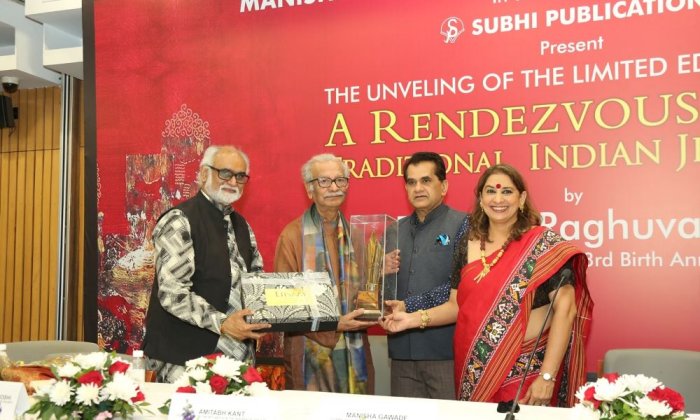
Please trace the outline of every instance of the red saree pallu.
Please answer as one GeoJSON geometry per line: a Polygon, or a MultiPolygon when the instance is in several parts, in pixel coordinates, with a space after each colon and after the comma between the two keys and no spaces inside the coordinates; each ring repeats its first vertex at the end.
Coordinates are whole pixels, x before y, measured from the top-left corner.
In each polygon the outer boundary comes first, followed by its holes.
{"type": "MultiPolygon", "coordinates": [[[[532,383],[539,375],[539,368],[544,358],[548,337],[546,330],[542,336],[537,346],[537,349],[531,363],[531,367],[528,373],[524,372],[528,360],[535,347],[536,338],[524,341],[521,349],[521,353],[503,383],[492,396],[490,400],[495,402],[506,401],[512,401],[515,397],[518,388],[522,380],[523,376],[526,376],[520,398],[524,396],[526,391],[532,383]]],[[[555,387],[557,386],[555,381],[555,387]]]]}
{"type": "MultiPolygon", "coordinates": [[[[525,233],[518,241],[511,242],[499,260],[480,282],[473,281],[483,268],[481,260],[471,262],[463,268],[457,295],[459,310],[454,338],[456,391],[459,400],[500,402],[514,399],[518,382],[525,373],[525,364],[536,340],[523,342],[536,289],[556,273],[571,258],[575,281],[575,300],[577,312],[568,346],[556,378],[552,406],[572,406],[576,389],[585,382],[584,342],[589,330],[593,305],[585,281],[587,258],[574,246],[549,229],[537,226],[525,233]]],[[[547,342],[545,331],[539,345],[521,396],[525,395],[528,386],[538,375],[547,342]]],[[[486,259],[490,263],[495,257],[495,252],[486,259]]]]}

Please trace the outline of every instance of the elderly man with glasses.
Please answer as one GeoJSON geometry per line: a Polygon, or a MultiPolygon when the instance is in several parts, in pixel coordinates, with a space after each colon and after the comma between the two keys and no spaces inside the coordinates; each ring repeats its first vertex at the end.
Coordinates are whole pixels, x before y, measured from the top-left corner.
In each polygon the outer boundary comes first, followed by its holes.
{"type": "Polygon", "coordinates": [[[274,270],[278,272],[327,271],[338,287],[341,312],[337,331],[305,333],[286,333],[284,340],[284,355],[287,389],[367,394],[374,394],[374,371],[366,332],[366,328],[377,323],[355,319],[363,314],[363,309],[348,311],[351,304],[347,286],[351,277],[358,272],[353,266],[348,222],[340,211],[349,187],[348,168],[341,160],[331,154],[322,154],[312,157],[302,168],[302,177],[308,196],[312,203],[302,216],[286,226],[280,236],[276,248],[274,270]]]}
{"type": "Polygon", "coordinates": [[[269,324],[246,324],[244,317],[253,312],[242,307],[239,284],[242,272],[262,271],[263,262],[252,230],[244,218],[231,205],[240,198],[249,179],[249,159],[242,151],[232,146],[211,146],[204,152],[197,180],[201,189],[194,197],[165,212],[158,220],[152,235],[155,251],[155,275],[146,322],[146,332],[143,349],[148,359],[148,368],[156,371],[158,382],[173,382],[183,373],[185,361],[219,351],[240,361],[248,360],[254,356],[254,340],[263,336],[257,330],[269,327],[269,324]]]}

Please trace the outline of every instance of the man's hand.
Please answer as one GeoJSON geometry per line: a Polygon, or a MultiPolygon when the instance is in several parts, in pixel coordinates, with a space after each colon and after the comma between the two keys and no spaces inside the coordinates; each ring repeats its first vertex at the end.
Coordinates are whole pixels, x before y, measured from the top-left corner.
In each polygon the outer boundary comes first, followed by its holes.
{"type": "Polygon", "coordinates": [[[377,321],[365,321],[354,319],[364,314],[364,309],[360,308],[340,317],[337,328],[337,331],[353,331],[362,330],[372,326],[377,325],[377,321]]]}
{"type": "Polygon", "coordinates": [[[258,339],[265,335],[265,333],[256,333],[255,331],[271,327],[271,324],[249,324],[245,321],[244,317],[248,315],[252,315],[253,311],[249,309],[242,309],[242,310],[235,312],[225,319],[221,326],[221,333],[229,336],[237,340],[242,341],[246,339],[258,339]]]}
{"type": "Polygon", "coordinates": [[[406,309],[405,302],[401,300],[388,300],[386,301],[385,302],[385,308],[389,308],[390,309],[390,313],[405,312],[406,312],[406,309]]]}
{"type": "Polygon", "coordinates": [[[389,253],[385,254],[384,261],[384,274],[391,274],[399,272],[400,262],[400,251],[401,250],[397,249],[389,253]]]}

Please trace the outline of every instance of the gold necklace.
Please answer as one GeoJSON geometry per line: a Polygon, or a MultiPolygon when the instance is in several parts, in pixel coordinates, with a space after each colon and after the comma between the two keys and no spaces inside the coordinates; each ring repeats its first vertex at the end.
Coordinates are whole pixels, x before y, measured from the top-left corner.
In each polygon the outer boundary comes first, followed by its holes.
{"type": "Polygon", "coordinates": [[[485,239],[483,237],[480,242],[480,248],[481,260],[483,268],[479,274],[473,280],[478,283],[488,274],[493,266],[499,261],[503,254],[505,250],[511,241],[511,238],[508,238],[504,243],[494,259],[490,263],[486,263],[485,243],[485,239]]]}

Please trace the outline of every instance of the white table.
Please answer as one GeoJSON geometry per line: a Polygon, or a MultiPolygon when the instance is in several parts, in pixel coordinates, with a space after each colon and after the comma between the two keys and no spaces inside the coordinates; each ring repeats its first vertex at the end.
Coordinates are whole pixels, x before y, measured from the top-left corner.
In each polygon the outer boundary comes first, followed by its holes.
{"type": "MultiPolygon", "coordinates": [[[[298,420],[348,420],[361,417],[348,416],[348,411],[371,414],[365,418],[372,419],[372,413],[380,412],[389,415],[384,419],[395,420],[421,418],[436,420],[467,419],[490,420],[504,420],[505,414],[496,412],[496,404],[447,400],[435,400],[412,398],[358,395],[300,391],[271,391],[267,397],[227,397],[221,396],[216,398],[229,398],[231,402],[226,401],[225,406],[236,406],[234,398],[244,398],[248,404],[254,401],[256,406],[268,407],[273,405],[281,409],[283,419],[298,420]],[[406,412],[410,413],[409,417],[400,417],[406,412]]],[[[148,413],[135,416],[135,420],[163,418],[167,417],[159,412],[158,408],[173,395],[174,388],[173,384],[146,383],[142,389],[150,405],[148,413]]],[[[568,420],[571,415],[571,409],[521,405],[521,410],[516,415],[516,420],[568,420]]],[[[700,420],[700,414],[692,414],[688,417],[692,420],[700,420]]]]}
{"type": "MultiPolygon", "coordinates": [[[[283,410],[283,419],[317,419],[332,420],[339,419],[348,420],[347,409],[359,412],[377,409],[387,413],[398,412],[399,420],[401,411],[407,408],[415,415],[417,410],[425,412],[429,419],[440,420],[472,418],[482,420],[503,420],[506,414],[496,412],[496,404],[445,400],[431,400],[425,399],[358,395],[300,391],[270,391],[270,396],[283,410]]],[[[516,416],[518,420],[559,420],[568,418],[569,409],[523,405],[516,416]]],[[[171,397],[173,388],[171,384],[147,384],[142,388],[148,400],[155,409],[171,397]]],[[[264,397],[260,397],[262,404],[270,404],[265,402],[264,397]]],[[[163,416],[156,411],[153,417],[163,416]]],[[[258,397],[243,397],[257,399],[258,397]]]]}

